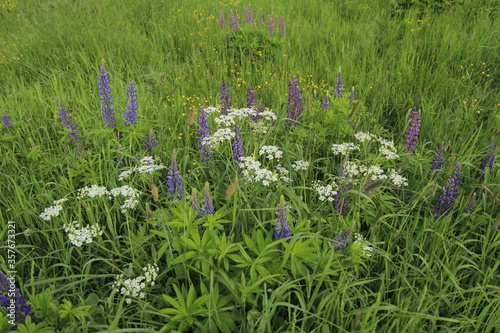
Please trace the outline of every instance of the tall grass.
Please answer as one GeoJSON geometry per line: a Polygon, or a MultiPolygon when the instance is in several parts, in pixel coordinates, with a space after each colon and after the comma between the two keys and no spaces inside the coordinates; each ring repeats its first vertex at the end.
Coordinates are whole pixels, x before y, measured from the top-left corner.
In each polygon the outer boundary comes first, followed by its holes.
{"type": "MultiPolygon", "coordinates": [[[[500,97],[498,6],[495,1],[479,0],[442,7],[396,7],[388,1],[252,1],[256,23],[259,11],[286,20],[286,34],[269,36],[265,27],[241,23],[242,32],[219,26],[219,14],[242,13],[250,4],[239,1],[94,1],[0,1],[0,72],[0,110],[11,118],[13,126],[0,128],[1,238],[8,240],[8,221],[16,222],[16,284],[36,314],[25,322],[25,332],[45,331],[120,332],[162,331],[241,332],[304,332],[427,331],[488,332],[500,328],[499,226],[499,173],[498,162],[478,177],[482,157],[490,142],[498,144],[500,97]],[[278,181],[268,186],[246,180],[239,165],[235,165],[229,141],[214,150],[213,162],[201,162],[196,120],[202,106],[219,106],[221,82],[228,82],[233,108],[246,106],[247,87],[255,87],[257,103],[277,113],[277,122],[264,134],[256,134],[249,119],[239,122],[246,156],[253,155],[271,170],[279,163],[258,155],[262,146],[275,145],[284,152],[279,164],[289,171],[292,182],[278,181]],[[339,183],[338,170],[347,160],[399,171],[410,183],[402,189],[363,177],[340,197],[349,199],[344,214],[329,201],[319,201],[315,180],[324,185],[339,183]],[[362,144],[347,157],[333,154],[330,145],[356,141],[353,134],[362,131],[393,141],[401,158],[386,161],[373,142],[362,144]],[[122,198],[78,198],[78,189],[97,184],[110,190],[127,184],[141,191],[136,209],[121,213],[122,198]],[[117,120],[117,132],[102,123],[97,77],[102,62],[108,71],[117,120]],[[446,216],[435,218],[435,205],[458,161],[463,166],[462,182],[446,216]],[[156,284],[144,286],[144,298],[122,292],[115,282],[142,276],[144,267],[155,262],[159,268],[156,284]],[[298,126],[287,131],[288,82],[296,76],[302,92],[304,112],[298,126]],[[104,233],[80,248],[71,244],[63,226],[73,221],[102,227],[104,233]],[[422,125],[414,154],[402,153],[410,108],[421,109],[422,125]],[[125,127],[122,116],[127,103],[126,88],[132,79],[136,84],[140,118],[137,126],[125,127]],[[185,191],[183,199],[170,201],[167,173],[174,148],[185,191]],[[273,239],[279,196],[285,196],[293,237],[273,239]],[[135,173],[125,181],[117,180],[121,172],[138,167],[143,156],[152,156],[166,167],[146,176],[135,173]],[[61,101],[69,111],[80,134],[80,147],[72,144],[58,118],[61,101]],[[191,206],[195,195],[202,206],[206,181],[217,212],[198,219],[191,206]],[[46,221],[39,217],[45,208],[66,197],[61,215],[46,221]],[[431,161],[441,144],[446,147],[442,172],[430,173],[431,161]],[[336,235],[351,230],[347,249],[335,248],[336,235]],[[344,80],[344,98],[333,95],[340,67],[344,80]],[[146,132],[154,135],[159,143],[149,152],[142,146],[146,132]],[[310,162],[308,170],[292,170],[297,159],[310,162]],[[328,93],[332,106],[326,110],[319,105],[328,93]],[[345,98],[354,86],[356,101],[345,98]],[[360,233],[365,240],[356,242],[353,234],[360,233]]],[[[7,257],[8,244],[2,246],[1,272],[11,271],[7,257]]],[[[10,330],[7,316],[0,311],[0,331],[10,330]]],[[[209,122],[213,132],[216,126],[211,114],[209,122]]]]}

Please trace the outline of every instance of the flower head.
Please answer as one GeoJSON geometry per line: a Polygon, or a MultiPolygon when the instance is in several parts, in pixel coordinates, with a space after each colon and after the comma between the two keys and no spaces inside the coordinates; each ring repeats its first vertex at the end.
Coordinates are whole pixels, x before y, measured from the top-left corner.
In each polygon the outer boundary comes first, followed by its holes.
{"type": "Polygon", "coordinates": [[[460,176],[462,172],[461,164],[457,162],[455,168],[455,170],[451,177],[449,178],[446,186],[442,187],[443,193],[439,197],[435,209],[435,217],[436,219],[440,217],[448,215],[448,209],[454,199],[457,197],[458,193],[457,187],[464,182],[460,176]]]}
{"type": "Polygon", "coordinates": [[[413,153],[418,139],[421,122],[421,112],[414,107],[411,112],[409,117],[410,123],[406,131],[405,136],[405,148],[404,152],[408,152],[413,153]]]}
{"type": "Polygon", "coordinates": [[[490,144],[486,150],[483,154],[484,156],[479,166],[479,171],[477,174],[477,178],[481,180],[484,176],[484,170],[486,167],[493,168],[493,167],[495,160],[496,155],[495,152],[495,147],[493,139],[490,143],[490,144]]]}
{"type": "Polygon", "coordinates": [[[157,146],[157,142],[152,129],[150,129],[148,133],[143,138],[143,148],[149,152],[151,153],[154,147],[157,146]]]}
{"type": "Polygon", "coordinates": [[[200,212],[202,215],[211,214],[215,214],[215,208],[210,194],[210,190],[209,183],[207,182],[205,183],[204,192],[204,196],[203,207],[200,208],[200,212]]]}
{"type": "Polygon", "coordinates": [[[101,103],[102,105],[102,116],[104,121],[108,127],[116,128],[116,123],[111,90],[109,83],[109,78],[106,70],[104,65],[104,61],[103,61],[100,68],[100,72],[98,78],[98,85],[101,103]]]}
{"type": "MultiPolygon", "coordinates": [[[[176,158],[176,151],[173,149],[171,161],[167,177],[167,184],[169,187],[168,192],[171,194],[177,193],[177,199],[181,199],[183,197],[183,193],[184,189],[181,176],[179,171],[177,167],[176,158]]],[[[172,195],[168,200],[173,200],[176,198],[172,195]]]]}
{"type": "Polygon", "coordinates": [[[324,99],[321,105],[321,107],[325,108],[329,108],[330,107],[330,103],[328,94],[326,94],[324,99]]]}
{"type": "Polygon", "coordinates": [[[243,149],[243,141],[240,135],[238,135],[242,132],[240,131],[238,126],[236,123],[233,130],[235,135],[232,140],[233,160],[235,164],[238,164],[244,152],[243,149]]]}
{"type": "Polygon", "coordinates": [[[299,87],[299,83],[297,77],[293,77],[289,82],[288,95],[288,118],[286,124],[287,129],[291,128],[292,124],[295,127],[301,119],[301,115],[303,110],[303,106],[302,93],[299,87]]]}
{"type": "Polygon", "coordinates": [[[285,201],[283,195],[281,195],[279,204],[278,209],[278,216],[277,216],[275,229],[274,236],[275,238],[280,239],[290,237],[292,236],[288,219],[286,215],[285,201]]]}
{"type": "Polygon", "coordinates": [[[222,114],[226,114],[229,109],[231,108],[231,104],[230,93],[228,86],[228,82],[226,81],[227,82],[223,82],[220,88],[220,98],[221,112],[222,114]]]}
{"type": "Polygon", "coordinates": [[[17,324],[23,324],[27,316],[34,316],[34,314],[31,310],[31,306],[26,303],[26,297],[20,293],[20,289],[15,287],[15,276],[11,274],[9,278],[2,273],[0,273],[0,307],[5,307],[9,309],[8,311],[14,315],[14,317],[11,317],[15,323],[11,330],[17,330],[17,324]]]}
{"type": "Polygon", "coordinates": [[[441,144],[432,161],[431,165],[430,170],[435,172],[439,171],[442,167],[444,163],[444,146],[445,145],[441,144]]]}
{"type": "Polygon", "coordinates": [[[208,113],[204,107],[202,107],[199,114],[197,119],[198,125],[198,130],[200,146],[201,150],[202,160],[204,162],[211,159],[212,155],[210,151],[210,145],[205,141],[210,137],[209,134],[208,113]]]}
{"type": "Polygon", "coordinates": [[[138,106],[137,101],[136,90],[134,81],[131,81],[127,89],[127,93],[128,101],[124,114],[124,118],[125,120],[124,122],[125,126],[130,126],[130,124],[137,124],[136,119],[138,119],[138,106]]]}
{"type": "Polygon", "coordinates": [[[2,113],[2,123],[3,127],[12,127],[12,123],[10,119],[10,118],[4,110],[2,113]]]}
{"type": "Polygon", "coordinates": [[[334,239],[331,243],[335,249],[335,251],[344,250],[342,249],[346,248],[349,240],[350,234],[350,230],[347,230],[343,232],[334,237],[334,239]]]}
{"type": "Polygon", "coordinates": [[[60,103],[59,114],[60,120],[64,128],[65,128],[69,129],[68,136],[71,140],[71,144],[76,144],[78,140],[78,134],[80,133],[72,121],[71,117],[69,113],[65,108],[63,103],[60,103]]]}
{"type": "Polygon", "coordinates": [[[340,68],[339,66],[339,70],[337,76],[337,82],[335,88],[334,94],[338,96],[342,96],[343,90],[343,82],[342,73],[340,68]]]}

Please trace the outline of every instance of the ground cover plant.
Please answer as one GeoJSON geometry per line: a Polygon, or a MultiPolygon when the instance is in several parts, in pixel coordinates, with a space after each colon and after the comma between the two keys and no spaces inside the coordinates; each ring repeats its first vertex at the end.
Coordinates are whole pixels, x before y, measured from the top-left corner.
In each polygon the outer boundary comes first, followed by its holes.
{"type": "Polygon", "coordinates": [[[159,1],[14,1],[0,0],[0,110],[1,114],[0,231],[0,331],[39,332],[429,332],[491,332],[500,329],[500,170],[497,160],[500,118],[499,6],[495,1],[316,1],[159,1]]]}

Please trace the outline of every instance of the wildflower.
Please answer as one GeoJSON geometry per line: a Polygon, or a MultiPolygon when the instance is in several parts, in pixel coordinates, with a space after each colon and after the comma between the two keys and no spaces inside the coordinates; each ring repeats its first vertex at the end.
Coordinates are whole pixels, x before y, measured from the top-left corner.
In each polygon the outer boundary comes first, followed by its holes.
{"type": "Polygon", "coordinates": [[[367,141],[371,141],[374,137],[374,135],[370,133],[361,132],[357,132],[359,133],[354,134],[355,138],[362,143],[363,142],[367,141]]]}
{"type": "Polygon", "coordinates": [[[349,240],[350,234],[350,230],[347,230],[343,232],[334,237],[334,239],[331,243],[335,249],[335,251],[344,250],[342,249],[346,248],[349,240]]]}
{"type": "Polygon", "coordinates": [[[280,239],[290,237],[292,236],[288,219],[286,215],[285,202],[284,197],[285,196],[281,195],[278,210],[278,215],[276,221],[276,223],[274,235],[275,238],[280,239]]]}
{"type": "Polygon", "coordinates": [[[148,133],[143,138],[143,148],[149,152],[151,153],[154,147],[157,146],[157,142],[152,129],[150,129],[148,133]]]}
{"type": "Polygon", "coordinates": [[[442,167],[444,163],[444,146],[445,145],[441,144],[432,161],[430,169],[431,171],[435,171],[435,172],[439,171],[442,167]]]}
{"type": "Polygon", "coordinates": [[[153,286],[155,285],[155,281],[158,275],[159,269],[156,264],[149,264],[141,269],[145,275],[134,278],[130,278],[124,279],[124,274],[118,275],[115,280],[113,284],[115,290],[121,294],[127,297],[125,301],[128,305],[132,302],[130,297],[144,299],[146,294],[142,291],[146,288],[146,285],[153,286]]]}
{"type": "MultiPolygon", "coordinates": [[[[182,183],[182,179],[179,171],[177,167],[176,156],[176,152],[177,151],[173,150],[171,159],[171,163],[169,169],[167,177],[167,184],[169,187],[168,192],[171,194],[177,193],[177,199],[181,199],[183,196],[183,192],[184,188],[182,183]]],[[[174,195],[169,198],[170,201],[174,200],[174,195]]]]}
{"type": "Polygon", "coordinates": [[[337,76],[337,82],[335,88],[334,94],[338,96],[342,96],[343,90],[343,81],[342,76],[341,69],[339,66],[339,70],[337,76]]]}
{"type": "Polygon", "coordinates": [[[408,186],[407,178],[404,177],[398,174],[395,170],[391,170],[391,171],[388,177],[396,187],[408,186]]]}
{"type": "Polygon", "coordinates": [[[124,122],[127,127],[131,124],[136,124],[136,119],[138,119],[138,108],[136,90],[134,81],[132,80],[128,86],[127,89],[127,95],[128,101],[126,109],[124,114],[125,122],[124,122]]]}
{"type": "Polygon", "coordinates": [[[297,160],[292,163],[292,168],[296,171],[303,170],[307,170],[309,166],[309,162],[307,161],[301,160],[297,160]]]}
{"type": "Polygon", "coordinates": [[[82,199],[86,197],[93,198],[107,196],[109,195],[109,193],[105,186],[91,185],[93,186],[87,186],[79,189],[78,192],[78,199],[82,199]]]}
{"type": "Polygon", "coordinates": [[[241,30],[239,24],[239,18],[237,10],[235,13],[231,10],[230,12],[229,19],[229,25],[231,29],[235,32],[239,32],[241,30]]]}
{"type": "Polygon", "coordinates": [[[302,93],[299,87],[298,79],[295,77],[291,77],[293,78],[289,81],[288,98],[288,118],[286,124],[287,130],[293,125],[295,128],[300,120],[303,109],[302,93]]]}
{"type": "Polygon", "coordinates": [[[457,186],[463,182],[460,176],[462,173],[462,169],[460,163],[456,162],[455,170],[451,177],[449,178],[446,186],[442,187],[443,193],[439,197],[435,209],[435,217],[436,219],[443,216],[445,216],[449,213],[447,211],[452,201],[456,198],[458,193],[457,186]]]}
{"type": "Polygon", "coordinates": [[[288,183],[292,182],[291,178],[289,176],[289,171],[280,165],[278,164],[275,169],[276,169],[279,174],[279,179],[284,182],[288,183]]]}
{"type": "Polygon", "coordinates": [[[285,35],[286,31],[285,19],[286,18],[282,17],[280,23],[280,35],[283,36],[285,35]]]}
{"type": "Polygon", "coordinates": [[[274,36],[274,34],[276,18],[274,15],[275,14],[270,14],[267,22],[268,29],[267,27],[268,33],[268,35],[273,36],[274,36]]]}
{"type": "Polygon", "coordinates": [[[240,161],[241,161],[240,165],[241,171],[245,179],[250,182],[261,182],[265,186],[269,186],[271,182],[275,182],[279,180],[276,175],[271,171],[261,167],[261,163],[255,160],[255,158],[251,156],[241,157],[240,161]]]}
{"type": "MultiPolygon", "coordinates": [[[[151,156],[144,156],[139,162],[141,165],[130,170],[129,171],[132,172],[137,171],[140,175],[151,174],[158,170],[164,169],[166,167],[162,164],[154,164],[156,163],[155,159],[151,156]]],[[[129,176],[127,175],[123,175],[128,171],[123,171],[120,175],[121,178],[125,179],[129,176]]]]}
{"type": "Polygon", "coordinates": [[[253,9],[250,5],[246,8],[244,8],[244,15],[246,15],[246,18],[245,23],[252,23],[253,21],[254,11],[253,9]]]}
{"type": "Polygon", "coordinates": [[[348,201],[348,196],[343,194],[351,189],[351,185],[346,182],[347,172],[343,167],[339,167],[339,179],[336,183],[337,187],[337,190],[333,200],[334,206],[334,211],[340,213],[344,215],[347,211],[348,201]],[[345,196],[341,202],[342,195],[345,196]]]}
{"type": "Polygon", "coordinates": [[[410,123],[406,131],[405,136],[406,137],[405,142],[405,150],[402,152],[408,152],[413,153],[418,139],[421,122],[421,113],[415,106],[411,112],[409,117],[410,123]]]}
{"type": "Polygon", "coordinates": [[[324,99],[321,105],[321,107],[325,108],[329,108],[330,107],[330,103],[328,94],[326,94],[324,99]]]}
{"type": "Polygon", "coordinates": [[[221,29],[224,28],[225,24],[225,19],[224,15],[223,10],[220,10],[219,15],[219,25],[221,29]]]}
{"type": "Polygon", "coordinates": [[[348,97],[349,100],[354,101],[355,99],[355,95],[354,88],[353,86],[349,96],[348,97]]]}
{"type": "Polygon", "coordinates": [[[484,170],[487,166],[488,167],[492,170],[494,164],[496,155],[495,152],[495,147],[493,139],[490,143],[490,144],[486,150],[483,154],[484,155],[483,160],[482,158],[479,168],[479,172],[477,173],[477,177],[480,181],[484,176],[484,170]]]}
{"type": "Polygon", "coordinates": [[[220,98],[221,112],[222,114],[226,114],[227,112],[231,107],[230,93],[229,90],[228,86],[228,82],[226,81],[227,82],[223,82],[220,88],[220,94],[221,94],[220,98]]]}
{"type": "Polygon", "coordinates": [[[236,165],[240,162],[240,159],[243,155],[243,142],[242,137],[238,135],[242,132],[239,129],[237,123],[234,127],[233,131],[235,135],[234,136],[232,140],[233,160],[236,165]]]}
{"type": "Polygon", "coordinates": [[[109,83],[109,78],[106,70],[104,65],[104,61],[103,61],[100,68],[100,73],[98,77],[98,82],[100,98],[102,106],[102,115],[104,121],[108,127],[116,128],[116,123],[111,91],[109,83]]]}
{"type": "Polygon", "coordinates": [[[2,113],[2,123],[3,127],[12,127],[12,123],[10,119],[10,118],[4,110],[2,113]]]}
{"type": "Polygon", "coordinates": [[[359,146],[358,146],[353,143],[345,143],[341,144],[333,144],[332,146],[332,150],[334,155],[338,155],[340,154],[345,156],[348,152],[356,150],[359,150],[359,146]]]}
{"type": "Polygon", "coordinates": [[[197,197],[197,193],[196,189],[193,188],[191,198],[191,207],[193,212],[197,214],[195,218],[195,220],[201,218],[202,216],[201,212],[200,211],[200,205],[197,197]]]}
{"type": "Polygon", "coordinates": [[[206,143],[206,139],[210,137],[209,134],[208,115],[205,108],[202,107],[198,116],[197,123],[198,121],[198,129],[199,139],[202,157],[202,161],[204,162],[211,158],[212,154],[210,152],[210,146],[206,143]]]}
{"type": "Polygon", "coordinates": [[[28,316],[32,317],[34,314],[31,310],[31,305],[26,303],[26,297],[20,293],[20,289],[15,287],[15,276],[11,275],[9,278],[2,273],[0,273],[0,307],[5,307],[7,312],[8,313],[12,313],[15,317],[8,317],[13,320],[8,322],[12,322],[16,323],[12,326],[11,330],[17,330],[17,324],[23,324],[28,316]]]}
{"type": "Polygon", "coordinates": [[[46,221],[50,221],[51,218],[59,216],[59,215],[62,210],[62,206],[58,204],[54,204],[56,205],[48,207],[38,216],[41,218],[46,221]]]}
{"type": "Polygon", "coordinates": [[[256,104],[255,89],[254,87],[250,87],[248,88],[247,89],[246,100],[247,104],[246,107],[250,109],[251,109],[255,108],[256,104]]]}
{"type": "Polygon", "coordinates": [[[283,151],[282,151],[278,148],[274,146],[262,146],[259,151],[259,155],[266,155],[266,158],[269,160],[277,159],[281,159],[283,154],[283,151]]]}
{"type": "Polygon", "coordinates": [[[141,193],[139,190],[135,189],[128,185],[123,186],[111,189],[109,192],[110,196],[116,197],[120,195],[125,197],[128,198],[137,198],[140,194],[141,193]]]}
{"type": "Polygon", "coordinates": [[[359,248],[361,256],[372,257],[373,247],[369,246],[367,241],[365,240],[364,239],[362,235],[356,232],[354,236],[355,238],[354,246],[358,248],[359,248]]]}
{"type": "Polygon", "coordinates": [[[318,182],[317,182],[313,184],[314,191],[315,190],[319,195],[319,200],[322,201],[328,200],[328,201],[332,202],[334,201],[334,197],[337,193],[336,188],[335,188],[330,184],[326,185],[326,186],[322,185],[318,182]]]}
{"type": "Polygon", "coordinates": [[[93,238],[102,235],[103,231],[99,225],[94,225],[90,226],[88,225],[85,227],[78,229],[79,224],[76,220],[71,224],[64,224],[64,229],[67,234],[70,241],[74,246],[80,247],[84,244],[88,244],[92,243],[93,238]]]}
{"type": "Polygon", "coordinates": [[[149,283],[152,287],[153,286],[155,285],[155,281],[158,275],[159,269],[156,263],[152,265],[151,264],[147,264],[147,266],[143,268],[145,280],[145,283],[149,283]]]}
{"type": "Polygon", "coordinates": [[[74,124],[68,111],[64,108],[64,104],[60,102],[59,115],[61,124],[62,123],[63,127],[68,129],[70,130],[67,135],[71,139],[71,143],[74,144],[76,143],[78,139],[77,137],[80,132],[79,132],[74,124]]]}
{"type": "Polygon", "coordinates": [[[210,194],[210,190],[209,183],[207,182],[205,183],[204,192],[204,197],[203,206],[204,207],[200,208],[200,212],[202,215],[211,214],[215,214],[215,208],[210,194]]]}

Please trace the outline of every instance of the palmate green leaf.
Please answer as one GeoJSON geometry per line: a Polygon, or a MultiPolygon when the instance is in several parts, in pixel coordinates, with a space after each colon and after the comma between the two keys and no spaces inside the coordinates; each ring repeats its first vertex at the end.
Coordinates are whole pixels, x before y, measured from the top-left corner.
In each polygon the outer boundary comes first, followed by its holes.
{"type": "Polygon", "coordinates": [[[90,317],[90,315],[87,311],[91,309],[91,305],[87,305],[78,307],[73,307],[73,305],[69,300],[65,299],[64,299],[62,304],[59,306],[59,310],[60,316],[62,319],[66,318],[70,321],[75,321],[73,320],[77,319],[81,322],[85,321],[85,317],[90,317]]]}
{"type": "Polygon", "coordinates": [[[42,322],[38,324],[32,322],[31,316],[27,316],[24,323],[17,326],[17,331],[23,333],[53,333],[57,332],[52,328],[50,327],[46,327],[46,323],[42,322]]]}

